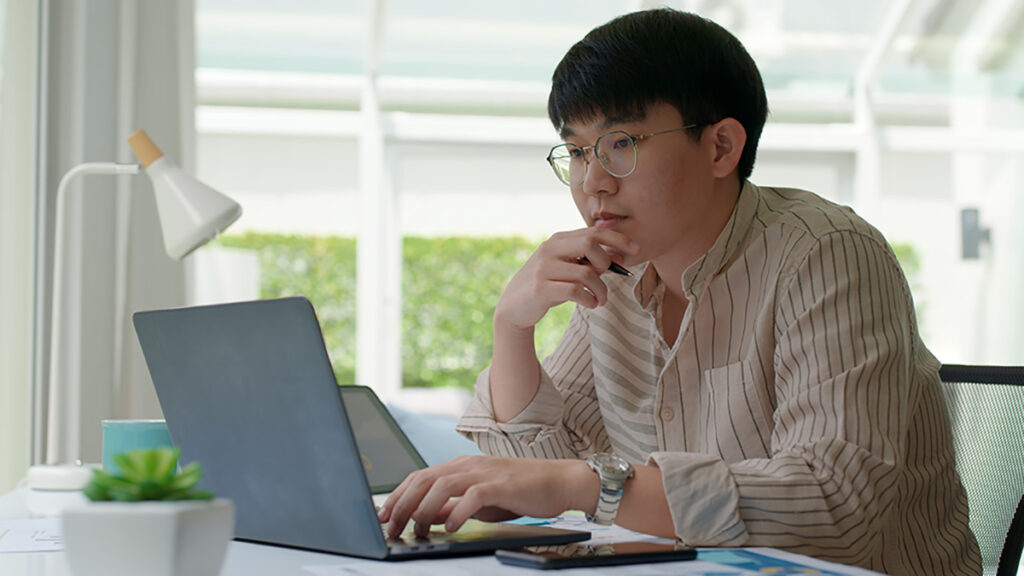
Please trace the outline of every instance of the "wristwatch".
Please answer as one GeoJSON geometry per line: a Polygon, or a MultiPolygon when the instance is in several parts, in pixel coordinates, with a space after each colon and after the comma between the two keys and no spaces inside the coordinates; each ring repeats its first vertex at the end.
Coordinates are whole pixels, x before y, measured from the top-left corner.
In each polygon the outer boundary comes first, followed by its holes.
{"type": "Polygon", "coordinates": [[[588,457],[586,461],[589,467],[597,473],[600,479],[601,488],[594,515],[588,515],[586,520],[601,525],[611,525],[616,517],[626,481],[634,475],[634,467],[624,459],[612,453],[597,453],[588,457]]]}

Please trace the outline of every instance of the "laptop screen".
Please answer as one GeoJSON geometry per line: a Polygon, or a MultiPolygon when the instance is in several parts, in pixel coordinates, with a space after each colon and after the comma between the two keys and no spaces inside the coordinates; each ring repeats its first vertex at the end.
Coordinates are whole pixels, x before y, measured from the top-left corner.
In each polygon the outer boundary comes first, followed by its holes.
{"type": "Polygon", "coordinates": [[[340,386],[342,397],[356,441],[371,490],[376,494],[389,492],[395,489],[410,472],[423,468],[426,464],[390,414],[371,389],[361,386],[340,386]]]}

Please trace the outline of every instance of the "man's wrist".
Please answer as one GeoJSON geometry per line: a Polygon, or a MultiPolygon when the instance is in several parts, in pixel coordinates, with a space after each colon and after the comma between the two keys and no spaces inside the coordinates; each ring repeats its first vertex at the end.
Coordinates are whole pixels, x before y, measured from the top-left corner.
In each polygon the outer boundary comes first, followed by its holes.
{"type": "Polygon", "coordinates": [[[495,337],[502,335],[514,339],[530,339],[531,343],[534,337],[535,329],[535,325],[525,326],[521,326],[512,322],[499,304],[495,310],[493,318],[493,329],[495,337]]]}
{"type": "Polygon", "coordinates": [[[596,505],[600,495],[600,478],[590,469],[585,460],[573,460],[573,481],[568,484],[572,487],[569,495],[571,499],[568,509],[581,511],[588,515],[593,515],[596,510],[596,505]]]}

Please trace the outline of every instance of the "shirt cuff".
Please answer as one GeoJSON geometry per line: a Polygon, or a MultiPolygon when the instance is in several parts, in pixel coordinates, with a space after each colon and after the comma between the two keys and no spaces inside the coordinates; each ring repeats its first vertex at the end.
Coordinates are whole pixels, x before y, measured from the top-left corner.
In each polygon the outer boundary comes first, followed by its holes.
{"type": "Polygon", "coordinates": [[[476,432],[483,432],[496,430],[510,434],[522,434],[527,427],[536,430],[560,425],[564,409],[562,397],[545,371],[541,369],[541,380],[536,394],[527,406],[515,417],[504,423],[495,422],[490,390],[489,377],[489,367],[478,376],[474,396],[455,429],[465,435],[476,432]]]}
{"type": "Polygon", "coordinates": [[[738,508],[739,496],[731,473],[727,465],[719,458],[691,453],[669,452],[656,452],[651,454],[648,463],[656,465],[660,469],[676,537],[686,544],[697,546],[740,546],[747,540],[747,533],[738,508]]]}

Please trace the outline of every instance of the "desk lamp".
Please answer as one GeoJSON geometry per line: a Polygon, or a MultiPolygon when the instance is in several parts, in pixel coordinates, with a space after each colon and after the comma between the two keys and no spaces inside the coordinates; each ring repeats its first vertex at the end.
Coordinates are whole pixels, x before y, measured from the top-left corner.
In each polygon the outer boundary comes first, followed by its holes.
{"type": "MultiPolygon", "coordinates": [[[[213,238],[239,218],[242,209],[238,203],[197,180],[169,161],[144,131],[138,130],[128,138],[128,142],[152,181],[166,253],[174,260],[179,260],[213,238]]],[[[46,420],[47,442],[46,460],[51,463],[57,460],[66,460],[59,443],[64,440],[57,427],[62,420],[73,430],[79,430],[77,412],[67,409],[68,404],[77,405],[81,394],[80,385],[69,385],[67,392],[68,398],[62,397],[56,383],[63,381],[61,339],[63,316],[64,267],[63,256],[65,227],[65,192],[69,183],[78,176],[87,174],[130,175],[139,173],[140,167],[135,164],[103,163],[84,163],[71,168],[62,178],[57,189],[51,329],[50,373],[42,394],[48,409],[46,420]]]]}

